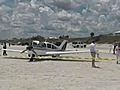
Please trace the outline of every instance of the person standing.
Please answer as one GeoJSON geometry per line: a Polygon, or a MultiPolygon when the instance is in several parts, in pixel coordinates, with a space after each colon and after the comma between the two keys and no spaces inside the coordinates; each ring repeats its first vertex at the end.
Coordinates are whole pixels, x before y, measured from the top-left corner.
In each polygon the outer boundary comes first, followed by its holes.
{"type": "Polygon", "coordinates": [[[11,45],[9,41],[9,43],[9,48],[11,45]]]}
{"type": "MultiPolygon", "coordinates": [[[[5,43],[4,41],[3,48],[3,49],[7,49],[6,41],[5,43]]],[[[6,50],[3,50],[3,56],[6,56],[7,54],[6,50]]]]}
{"type": "Polygon", "coordinates": [[[116,63],[119,64],[120,58],[120,44],[119,42],[115,49],[116,53],[115,51],[116,57],[116,61],[117,59],[116,63]]]}
{"type": "Polygon", "coordinates": [[[96,46],[95,41],[91,41],[93,42],[90,44],[90,51],[92,58],[92,67],[97,68],[98,68],[95,64],[95,59],[98,51],[96,50],[96,46]]]}
{"type": "Polygon", "coordinates": [[[113,54],[115,54],[115,51],[117,50],[115,50],[118,43],[115,39],[113,45],[113,54]]]}

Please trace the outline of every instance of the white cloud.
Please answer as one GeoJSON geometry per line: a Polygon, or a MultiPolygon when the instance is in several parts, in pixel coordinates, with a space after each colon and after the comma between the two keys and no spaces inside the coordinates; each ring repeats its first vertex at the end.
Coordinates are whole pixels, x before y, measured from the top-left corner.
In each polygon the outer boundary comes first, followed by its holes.
{"type": "Polygon", "coordinates": [[[6,12],[11,10],[11,8],[5,5],[1,5],[0,8],[0,15],[3,16],[6,14],[8,13],[6,12]]]}
{"type": "Polygon", "coordinates": [[[100,2],[109,2],[111,0],[100,0],[100,2]]]}
{"type": "Polygon", "coordinates": [[[31,6],[27,3],[21,2],[19,2],[16,8],[15,7],[16,11],[23,11],[21,12],[26,11],[26,9],[27,9],[31,6]]]}
{"type": "Polygon", "coordinates": [[[64,21],[65,20],[70,20],[71,18],[71,14],[67,12],[64,10],[63,10],[57,14],[59,19],[64,21]]]}
{"type": "Polygon", "coordinates": [[[100,15],[98,20],[100,23],[104,23],[106,20],[106,19],[105,15],[100,15]]]}
{"type": "Polygon", "coordinates": [[[39,7],[39,11],[42,13],[43,12],[48,12],[48,14],[50,14],[54,13],[54,11],[50,9],[50,8],[46,6],[47,7],[39,7]]]}
{"type": "Polygon", "coordinates": [[[36,7],[36,4],[35,4],[37,0],[31,0],[30,4],[31,4],[32,7],[36,7]]]}

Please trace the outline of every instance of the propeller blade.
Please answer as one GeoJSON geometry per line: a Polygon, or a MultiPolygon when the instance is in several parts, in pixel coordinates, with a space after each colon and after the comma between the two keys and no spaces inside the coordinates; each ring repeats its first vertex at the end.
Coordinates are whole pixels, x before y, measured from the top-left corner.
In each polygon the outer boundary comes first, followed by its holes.
{"type": "Polygon", "coordinates": [[[21,52],[22,53],[23,53],[28,50],[26,49],[21,52]]]}
{"type": "Polygon", "coordinates": [[[29,47],[25,47],[27,48],[20,53],[23,53],[28,50],[32,50],[32,47],[31,46],[27,46],[29,47]]]}
{"type": "Polygon", "coordinates": [[[30,50],[36,55],[38,54],[33,50],[35,49],[30,50]]]}

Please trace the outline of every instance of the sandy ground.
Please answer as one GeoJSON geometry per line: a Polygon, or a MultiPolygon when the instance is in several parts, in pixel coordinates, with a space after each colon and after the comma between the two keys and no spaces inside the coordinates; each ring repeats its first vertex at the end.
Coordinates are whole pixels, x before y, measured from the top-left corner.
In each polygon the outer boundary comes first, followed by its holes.
{"type": "MultiPolygon", "coordinates": [[[[85,61],[47,61],[49,60],[33,62],[28,62],[28,59],[18,59],[6,58],[2,56],[0,56],[0,90],[120,90],[120,64],[116,64],[116,62],[115,60],[109,61],[97,61],[96,64],[101,68],[92,68],[91,65],[91,60],[85,61]]],[[[90,57],[89,53],[84,53],[80,54],[70,55],[68,56],[81,57],[90,57]]],[[[26,55],[22,55],[17,53],[12,52],[7,54],[10,56],[13,55],[13,56],[20,57],[26,57],[26,55]]],[[[108,52],[109,50],[109,48],[105,48],[106,45],[98,45],[98,49],[108,52]]],[[[115,56],[111,54],[101,53],[101,57],[114,58],[115,58],[115,56]]],[[[23,49],[26,47],[14,46],[9,47],[12,48],[19,49],[23,49]]]]}

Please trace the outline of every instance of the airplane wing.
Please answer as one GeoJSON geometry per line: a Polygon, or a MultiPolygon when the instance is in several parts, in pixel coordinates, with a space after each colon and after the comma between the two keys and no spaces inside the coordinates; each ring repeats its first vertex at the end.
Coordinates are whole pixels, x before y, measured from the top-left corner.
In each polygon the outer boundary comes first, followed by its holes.
{"type": "MultiPolygon", "coordinates": [[[[5,50],[9,52],[15,52],[22,53],[23,51],[24,50],[20,50],[10,49],[0,49],[0,50],[4,51],[2,50],[5,50]]],[[[25,53],[27,53],[26,51],[25,53]]]]}
{"type": "MultiPolygon", "coordinates": [[[[78,50],[78,51],[69,50],[67,51],[53,51],[45,52],[44,55],[55,55],[68,54],[74,54],[77,53],[75,54],[80,53],[86,53],[91,51],[87,50],[81,50],[83,51],[78,50]]],[[[21,50],[9,49],[0,49],[1,50],[5,50],[9,52],[16,52],[21,53],[25,50],[21,50]]],[[[24,53],[27,54],[29,53],[25,51],[24,53]]],[[[39,54],[38,53],[38,55],[39,55],[39,54]]]]}
{"type": "Polygon", "coordinates": [[[22,50],[10,49],[0,49],[0,50],[4,51],[2,50],[6,50],[8,52],[13,52],[20,53],[23,54],[21,53],[28,54],[27,50],[22,50]]]}
{"type": "MultiPolygon", "coordinates": [[[[67,54],[71,54],[84,53],[90,53],[90,50],[79,50],[77,51],[73,50],[69,50],[67,51],[53,51],[49,52],[51,51],[44,53],[47,55],[56,55],[67,54]]],[[[109,53],[99,50],[97,50],[97,54],[104,53],[105,54],[109,54],[109,53]]]]}
{"type": "MultiPolygon", "coordinates": [[[[90,50],[68,50],[64,51],[47,51],[42,54],[43,53],[40,53],[34,52],[37,53],[38,56],[41,55],[39,56],[44,55],[58,55],[67,54],[71,54],[84,53],[90,53],[90,50]]],[[[12,52],[15,52],[28,54],[30,53],[26,50],[22,50],[8,49],[0,49],[0,50],[4,50],[12,52]]],[[[34,53],[33,50],[32,52],[34,53]]],[[[101,53],[100,51],[99,53],[101,53]]]]}
{"type": "Polygon", "coordinates": [[[53,55],[51,54],[55,55],[66,54],[68,54],[81,53],[86,53],[91,51],[89,50],[85,50],[81,51],[56,51],[46,52],[46,55],[53,55]]]}
{"type": "Polygon", "coordinates": [[[24,50],[19,50],[11,49],[0,49],[0,50],[4,50],[12,52],[18,52],[20,53],[24,50]]]}

